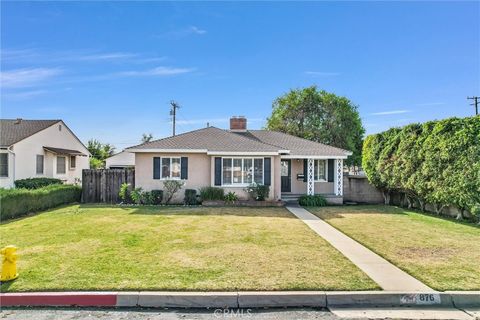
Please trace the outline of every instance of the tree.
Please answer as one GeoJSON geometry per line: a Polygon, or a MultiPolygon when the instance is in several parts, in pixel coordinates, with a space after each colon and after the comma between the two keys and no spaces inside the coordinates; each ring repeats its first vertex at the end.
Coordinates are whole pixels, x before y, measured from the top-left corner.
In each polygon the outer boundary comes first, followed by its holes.
{"type": "Polygon", "coordinates": [[[92,169],[103,168],[105,167],[105,159],[113,155],[115,150],[115,148],[110,144],[106,143],[104,144],[95,139],[90,139],[87,143],[87,148],[91,154],[90,162],[90,166],[92,169]]]}
{"type": "Polygon", "coordinates": [[[272,107],[272,114],[267,120],[267,129],[286,133],[310,140],[352,151],[353,155],[346,160],[346,165],[360,165],[361,161],[362,141],[365,132],[356,106],[349,99],[319,89],[315,86],[305,88],[292,90],[274,101],[272,107]]]}
{"type": "Polygon", "coordinates": [[[150,142],[153,138],[153,136],[150,132],[149,134],[143,133],[142,135],[141,142],[144,143],[150,142]]]}

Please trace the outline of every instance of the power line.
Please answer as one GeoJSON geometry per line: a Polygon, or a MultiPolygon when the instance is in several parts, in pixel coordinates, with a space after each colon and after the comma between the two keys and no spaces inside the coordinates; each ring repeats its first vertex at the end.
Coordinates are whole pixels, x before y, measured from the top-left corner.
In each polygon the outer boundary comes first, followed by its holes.
{"type": "Polygon", "coordinates": [[[478,105],[479,99],[480,97],[476,96],[471,96],[473,97],[467,97],[468,100],[474,100],[474,102],[469,105],[475,106],[475,114],[478,115],[478,105]]]}

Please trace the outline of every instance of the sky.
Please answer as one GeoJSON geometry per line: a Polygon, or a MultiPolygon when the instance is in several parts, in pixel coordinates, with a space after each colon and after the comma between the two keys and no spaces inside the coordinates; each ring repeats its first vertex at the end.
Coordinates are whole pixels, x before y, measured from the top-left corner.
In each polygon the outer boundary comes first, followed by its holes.
{"type": "Polygon", "coordinates": [[[247,116],[249,128],[262,128],[271,112],[273,100],[291,89],[315,85],[319,88],[348,98],[357,106],[368,134],[411,123],[456,116],[461,117],[473,115],[474,110],[465,97],[480,94],[480,2],[239,2],[110,2],[38,2],[1,1],[1,118],[48,119],[63,119],[84,143],[92,138],[115,145],[118,150],[139,143],[142,133],[152,133],[155,139],[171,135],[170,101],[175,99],[181,106],[177,113],[177,133],[212,125],[226,129],[231,115],[247,116]]]}

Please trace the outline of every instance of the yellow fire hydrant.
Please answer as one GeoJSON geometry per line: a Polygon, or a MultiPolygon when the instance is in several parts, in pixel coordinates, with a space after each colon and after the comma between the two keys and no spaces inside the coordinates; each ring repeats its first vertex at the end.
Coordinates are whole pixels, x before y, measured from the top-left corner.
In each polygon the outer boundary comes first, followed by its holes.
{"type": "Polygon", "coordinates": [[[0,281],[3,282],[13,280],[17,278],[18,276],[16,263],[17,259],[17,255],[16,253],[17,249],[14,245],[10,245],[5,247],[0,250],[0,254],[4,256],[2,263],[2,267],[0,277],[0,281]]]}

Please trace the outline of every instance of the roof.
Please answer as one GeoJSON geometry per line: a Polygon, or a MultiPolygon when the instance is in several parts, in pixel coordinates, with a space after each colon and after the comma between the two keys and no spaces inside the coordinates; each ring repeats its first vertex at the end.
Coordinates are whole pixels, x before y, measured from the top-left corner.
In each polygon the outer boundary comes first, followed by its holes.
{"type": "Polygon", "coordinates": [[[87,155],[77,150],[65,149],[61,148],[57,148],[53,147],[43,146],[44,149],[48,151],[52,152],[56,154],[67,155],[72,155],[85,156],[87,155]]]}
{"type": "Polygon", "coordinates": [[[0,119],[0,145],[3,147],[8,147],[34,134],[51,126],[56,123],[60,122],[62,120],[30,120],[4,119],[0,119]]]}
{"type": "Polygon", "coordinates": [[[342,149],[311,141],[280,132],[261,130],[251,130],[243,132],[225,130],[214,127],[208,127],[157,140],[145,143],[125,149],[125,151],[136,152],[198,152],[210,154],[258,153],[259,154],[284,154],[290,156],[305,156],[346,157],[352,153],[342,149]]]}
{"type": "Polygon", "coordinates": [[[234,132],[236,133],[254,140],[277,146],[282,149],[290,150],[289,155],[294,156],[296,155],[301,156],[313,156],[317,155],[328,156],[340,156],[351,155],[351,152],[343,149],[305,139],[299,137],[276,131],[262,130],[250,130],[246,132],[234,132]]]}

